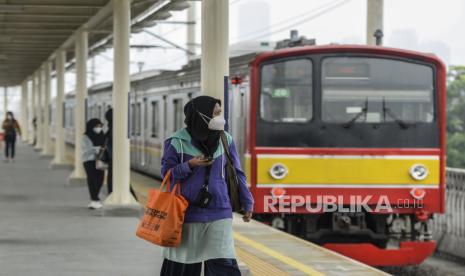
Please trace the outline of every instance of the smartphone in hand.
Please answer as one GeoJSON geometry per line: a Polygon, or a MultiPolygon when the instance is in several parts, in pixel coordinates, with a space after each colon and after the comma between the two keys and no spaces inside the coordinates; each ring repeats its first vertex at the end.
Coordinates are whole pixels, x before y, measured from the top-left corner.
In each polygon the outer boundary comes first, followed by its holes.
{"type": "Polygon", "coordinates": [[[213,159],[213,157],[211,156],[203,156],[202,159],[207,162],[211,162],[213,159]]]}

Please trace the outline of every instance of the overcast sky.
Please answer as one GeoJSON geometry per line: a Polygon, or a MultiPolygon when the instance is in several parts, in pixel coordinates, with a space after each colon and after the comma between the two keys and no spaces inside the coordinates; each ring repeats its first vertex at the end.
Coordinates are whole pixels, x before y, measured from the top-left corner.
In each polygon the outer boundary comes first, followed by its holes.
{"type": "MultiPolygon", "coordinates": [[[[280,40],[288,37],[290,29],[295,29],[308,38],[316,38],[317,44],[340,43],[349,43],[364,44],[366,40],[366,0],[230,0],[230,43],[249,41],[280,40]]],[[[465,64],[465,33],[462,29],[465,24],[465,1],[461,0],[384,0],[384,45],[434,53],[441,57],[448,64],[465,64]]],[[[138,62],[144,62],[143,70],[156,69],[178,69],[187,61],[185,52],[176,49],[136,50],[132,49],[131,54],[131,74],[139,71],[138,62]]],[[[94,72],[94,79],[89,79],[89,84],[113,80],[112,63],[113,52],[109,50],[94,60],[96,66],[94,72]]],[[[149,30],[182,46],[186,46],[186,25],[160,24],[149,30]]],[[[150,44],[167,45],[147,33],[132,34],[131,44],[150,44]]],[[[186,11],[174,12],[169,21],[186,21],[186,11]]],[[[198,6],[197,43],[200,43],[200,8],[201,2],[192,2],[198,6]]],[[[74,86],[74,74],[69,72],[67,80],[67,91],[74,86]]],[[[89,61],[88,66],[91,67],[93,61],[89,61]]]]}
{"type": "MultiPolygon", "coordinates": [[[[364,44],[366,40],[366,0],[230,0],[230,43],[249,41],[280,40],[288,37],[290,29],[297,29],[300,34],[317,40],[317,44],[340,43],[349,43],[364,44]]],[[[449,65],[465,65],[465,0],[384,0],[384,45],[388,46],[435,53],[449,65]]],[[[150,50],[137,50],[131,49],[131,74],[139,71],[138,62],[144,62],[143,70],[158,69],[179,69],[187,60],[185,52],[174,49],[150,50]]],[[[113,79],[113,52],[109,50],[88,63],[88,86],[113,79]],[[92,71],[92,63],[96,64],[92,71]]],[[[149,30],[182,46],[186,45],[186,25],[160,24],[149,30]]],[[[152,44],[167,45],[162,42],[144,33],[132,34],[131,44],[152,44]]],[[[74,72],[67,72],[66,77],[66,92],[74,90],[75,77],[74,72]]],[[[187,11],[174,12],[169,21],[185,21],[187,11]]],[[[17,88],[11,88],[12,104],[19,101],[15,98],[17,88]]],[[[197,43],[200,43],[200,22],[197,21],[197,43]]],[[[52,96],[56,94],[56,81],[52,79],[52,96]]],[[[200,0],[195,2],[198,12],[197,17],[200,21],[200,0]]],[[[200,54],[200,47],[196,53],[200,54]]]]}

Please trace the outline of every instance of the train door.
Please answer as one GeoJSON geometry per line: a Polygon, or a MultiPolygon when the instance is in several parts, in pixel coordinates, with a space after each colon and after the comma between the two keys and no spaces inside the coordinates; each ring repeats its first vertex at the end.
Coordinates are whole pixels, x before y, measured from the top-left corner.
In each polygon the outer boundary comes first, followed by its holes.
{"type": "Polygon", "coordinates": [[[148,126],[146,127],[147,131],[147,141],[149,141],[149,149],[150,150],[146,151],[147,157],[146,157],[150,165],[147,169],[147,173],[148,172],[155,175],[159,175],[161,168],[162,145],[164,140],[163,131],[164,133],[164,124],[163,120],[164,110],[164,104],[163,97],[159,96],[149,98],[147,105],[149,112],[147,112],[147,118],[148,126]]]}
{"type": "Polygon", "coordinates": [[[229,95],[230,104],[229,107],[229,131],[233,137],[234,141],[235,141],[237,150],[241,158],[241,162],[244,163],[243,156],[245,152],[246,144],[246,137],[247,121],[246,121],[248,112],[247,103],[248,87],[249,87],[247,82],[243,82],[238,84],[230,86],[229,95]]]}

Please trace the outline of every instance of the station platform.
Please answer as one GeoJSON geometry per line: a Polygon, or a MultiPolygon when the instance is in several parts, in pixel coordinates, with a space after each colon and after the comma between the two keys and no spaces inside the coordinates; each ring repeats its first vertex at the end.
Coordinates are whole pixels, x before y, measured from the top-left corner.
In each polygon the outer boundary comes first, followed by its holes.
{"type": "MultiPolygon", "coordinates": [[[[135,231],[138,221],[138,217],[120,217],[102,216],[102,212],[87,209],[88,197],[87,187],[69,187],[65,186],[70,170],[49,170],[50,159],[42,159],[30,146],[18,142],[16,163],[0,163],[0,208],[2,215],[0,226],[0,275],[159,275],[162,260],[161,248],[135,237],[135,231]]],[[[255,221],[244,224],[238,215],[233,222],[236,251],[243,275],[389,275],[383,272],[343,256],[255,221]]],[[[132,185],[143,206],[146,193],[150,188],[159,186],[158,181],[132,171],[131,178],[132,185]]],[[[105,186],[102,190],[102,199],[106,194],[105,186]]]]}

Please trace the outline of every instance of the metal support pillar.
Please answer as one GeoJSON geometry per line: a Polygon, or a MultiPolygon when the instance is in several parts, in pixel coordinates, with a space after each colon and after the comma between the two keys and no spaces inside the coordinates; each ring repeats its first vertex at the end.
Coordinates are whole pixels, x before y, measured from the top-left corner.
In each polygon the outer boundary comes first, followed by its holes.
{"type": "Polygon", "coordinates": [[[65,74],[66,52],[63,50],[59,50],[56,55],[56,59],[55,66],[56,69],[57,91],[55,107],[55,117],[54,115],[55,123],[55,155],[53,160],[51,163],[51,168],[54,169],[65,168],[69,168],[70,164],[67,163],[65,159],[65,132],[63,118],[63,114],[65,86],[65,74]]]}
{"type": "Polygon", "coordinates": [[[196,48],[196,24],[190,24],[190,22],[194,22],[196,21],[196,3],[192,2],[190,7],[188,8],[187,13],[187,22],[189,22],[187,26],[187,45],[188,53],[187,51],[188,59],[189,61],[195,58],[196,48]],[[193,53],[195,54],[190,54],[193,53]]]}
{"type": "Polygon", "coordinates": [[[29,123],[28,125],[29,120],[28,111],[28,81],[27,79],[23,81],[21,88],[21,93],[22,91],[21,98],[21,121],[22,141],[24,142],[28,141],[29,127],[29,123]]]}
{"type": "Polygon", "coordinates": [[[36,131],[36,127],[34,127],[34,125],[33,120],[37,121],[36,120],[37,116],[36,111],[35,100],[36,102],[36,93],[35,88],[37,84],[36,75],[32,73],[31,80],[32,80],[31,87],[31,91],[30,89],[31,95],[30,107],[31,109],[31,126],[32,124],[31,132],[29,136],[29,144],[33,145],[36,141],[37,132],[36,131]]]}
{"type": "Polygon", "coordinates": [[[85,99],[87,96],[87,69],[88,47],[88,33],[81,29],[76,36],[75,50],[76,60],[76,91],[74,113],[75,139],[74,170],[68,180],[68,185],[73,186],[81,186],[86,185],[86,175],[84,169],[81,155],[82,147],[82,137],[85,130],[85,99]]]}
{"type": "Polygon", "coordinates": [[[367,40],[367,45],[376,45],[376,39],[374,35],[377,29],[378,30],[383,31],[383,1],[385,0],[367,0],[367,34],[366,32],[367,40]]]}
{"type": "Polygon", "coordinates": [[[42,71],[43,67],[41,67],[36,71],[37,85],[35,90],[36,96],[36,125],[37,131],[36,140],[36,144],[34,148],[37,151],[41,151],[42,147],[42,142],[43,138],[42,131],[42,120],[43,116],[42,103],[42,88],[43,84],[42,71]]]}
{"type": "Polygon", "coordinates": [[[201,44],[202,48],[201,67],[201,90],[203,94],[217,98],[224,102],[224,79],[229,76],[229,44],[228,40],[229,32],[229,5],[228,0],[202,0],[202,40],[201,44]]]}
{"type": "Polygon", "coordinates": [[[113,160],[119,160],[113,163],[113,191],[105,201],[104,206],[104,214],[134,214],[133,210],[139,210],[139,205],[130,193],[130,144],[128,134],[128,94],[130,89],[129,60],[129,56],[130,48],[129,44],[130,34],[130,1],[124,0],[113,0],[113,7],[114,11],[113,22],[114,62],[113,108],[113,160]]]}
{"type": "Polygon", "coordinates": [[[51,142],[50,129],[50,108],[51,86],[51,61],[46,61],[44,65],[44,69],[43,73],[44,77],[44,86],[43,84],[44,91],[42,95],[43,99],[43,120],[42,124],[43,144],[43,149],[41,153],[41,157],[45,158],[49,158],[53,157],[51,148],[52,146],[51,142]]]}

